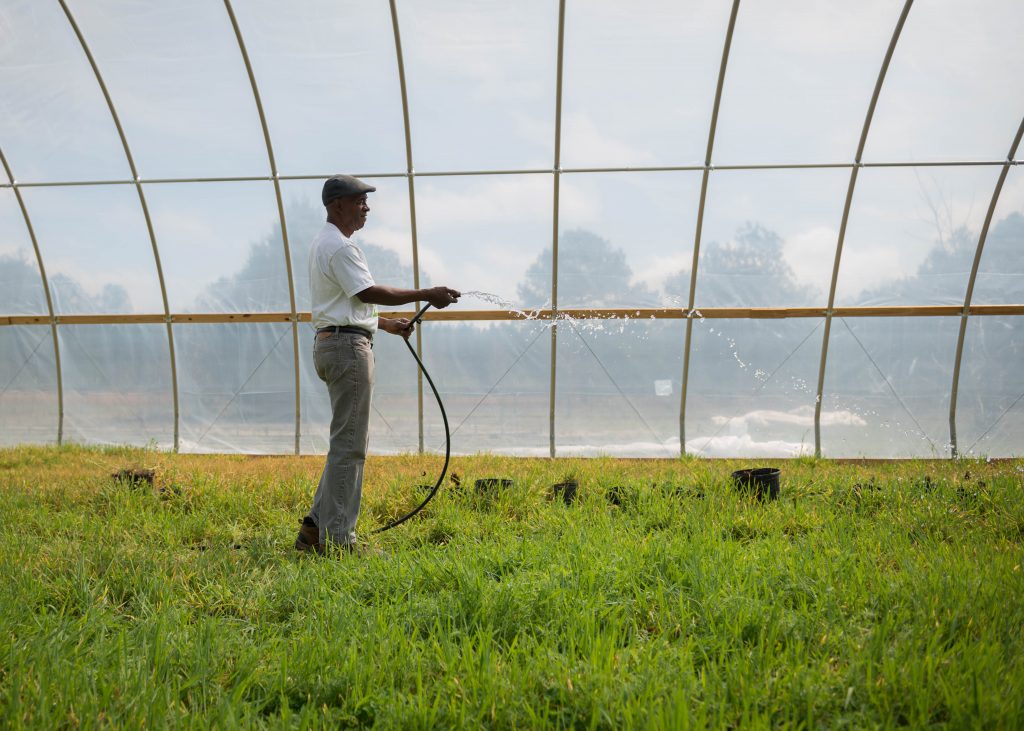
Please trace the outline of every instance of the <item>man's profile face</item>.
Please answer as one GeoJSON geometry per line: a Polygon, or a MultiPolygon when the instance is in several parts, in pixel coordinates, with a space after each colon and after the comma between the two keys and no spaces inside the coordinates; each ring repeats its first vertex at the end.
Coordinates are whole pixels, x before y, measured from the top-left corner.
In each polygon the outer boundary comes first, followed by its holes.
{"type": "Polygon", "coordinates": [[[365,224],[370,209],[366,193],[358,196],[352,196],[339,198],[332,202],[336,217],[347,227],[354,231],[360,230],[365,224]]]}

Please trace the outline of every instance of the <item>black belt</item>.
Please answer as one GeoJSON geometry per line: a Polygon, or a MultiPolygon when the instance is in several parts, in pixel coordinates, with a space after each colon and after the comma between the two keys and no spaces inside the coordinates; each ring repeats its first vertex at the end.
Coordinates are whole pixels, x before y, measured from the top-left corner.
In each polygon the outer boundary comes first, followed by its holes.
{"type": "Polygon", "coordinates": [[[326,327],[318,328],[316,332],[319,334],[324,332],[341,333],[345,333],[361,335],[372,341],[374,335],[365,329],[353,326],[328,326],[326,327]]]}

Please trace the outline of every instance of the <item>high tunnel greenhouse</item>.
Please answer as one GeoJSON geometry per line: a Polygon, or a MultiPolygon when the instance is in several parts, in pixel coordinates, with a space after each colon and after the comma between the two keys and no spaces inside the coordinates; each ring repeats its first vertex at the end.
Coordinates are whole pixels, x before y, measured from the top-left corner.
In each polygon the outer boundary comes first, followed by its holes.
{"type": "MultiPolygon", "coordinates": [[[[295,0],[0,0],[0,444],[47,443],[137,444],[193,452],[314,453],[326,451],[331,406],[313,368],[307,248],[325,218],[319,195],[326,176],[349,172],[376,186],[369,222],[357,237],[377,282],[407,288],[445,284],[465,293],[458,305],[428,314],[413,340],[448,407],[454,451],[525,455],[926,457],[1020,455],[1024,437],[1024,179],[1018,158],[1024,126],[1024,4],[1017,0],[868,0],[864,2],[525,0],[295,0]]],[[[400,337],[375,340],[377,371],[369,446],[376,453],[436,451],[445,444],[440,415],[400,337]]]]}

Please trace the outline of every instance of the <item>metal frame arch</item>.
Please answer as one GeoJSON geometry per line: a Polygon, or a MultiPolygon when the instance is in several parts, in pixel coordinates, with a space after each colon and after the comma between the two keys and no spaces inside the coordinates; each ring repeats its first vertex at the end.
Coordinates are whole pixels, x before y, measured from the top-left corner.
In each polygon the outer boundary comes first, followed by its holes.
{"type": "Polygon", "coordinates": [[[141,182],[126,136],[111,96],[89,46],[82,32],[65,0],[58,0],[61,7],[84,52],[105,100],[120,139],[139,199],[150,241],[161,293],[168,343],[173,405],[173,451],[178,451],[180,442],[179,429],[180,420],[179,399],[175,350],[172,325],[162,264],[151,218],[141,182]]]}
{"type": "Polygon", "coordinates": [[[59,340],[57,332],[57,317],[55,316],[51,293],[45,267],[32,222],[15,178],[1,147],[0,150],[0,163],[3,167],[19,205],[34,251],[44,291],[54,350],[56,377],[58,410],[57,437],[58,446],[62,445],[64,412],[63,401],[62,369],[60,357],[59,340]]]}
{"type": "Polygon", "coordinates": [[[552,272],[551,295],[552,320],[551,331],[549,388],[549,456],[553,459],[556,455],[556,395],[558,295],[558,262],[560,195],[560,178],[562,173],[560,163],[561,141],[561,127],[563,88],[565,0],[559,0],[559,10],[557,44],[556,86],[553,175],[552,242],[552,272]]]}
{"type": "Polygon", "coordinates": [[[707,188],[712,167],[711,162],[721,99],[730,51],[740,4],[740,0],[734,0],[724,42],[708,137],[697,216],[688,299],[680,400],[679,430],[680,454],[685,455],[685,429],[689,366],[692,340],[693,315],[695,300],[695,292],[707,188]]]}
{"type": "MultiPolygon", "coordinates": [[[[415,199],[415,172],[413,161],[410,118],[404,60],[396,0],[389,0],[392,23],[403,116],[406,155],[408,190],[410,213],[410,226],[413,268],[413,285],[415,289],[420,289],[420,276],[418,250],[418,238],[415,199]]],[[[424,418],[423,395],[423,375],[421,370],[417,370],[418,452],[424,453],[424,418]]],[[[418,327],[415,332],[416,340],[416,355],[422,359],[422,330],[418,327]]],[[[419,301],[414,306],[419,310],[419,301]]]]}
{"type": "Polygon", "coordinates": [[[995,187],[980,234],[967,286],[960,323],[951,386],[949,421],[951,458],[955,459],[959,456],[956,427],[956,411],[963,350],[975,283],[991,222],[1006,178],[1024,134],[1024,120],[1023,118],[1012,142],[995,187]]]}
{"type": "Polygon", "coordinates": [[[280,186],[280,181],[268,126],[258,87],[244,40],[230,0],[223,1],[236,37],[250,83],[258,113],[265,142],[273,181],[282,234],[283,252],[285,258],[292,329],[295,406],[295,423],[294,454],[300,454],[301,423],[301,413],[300,368],[298,334],[298,316],[296,305],[294,281],[286,220],[280,186]]]}
{"type": "Polygon", "coordinates": [[[867,111],[856,151],[845,200],[837,243],[825,317],[823,339],[815,401],[814,425],[815,443],[815,457],[821,457],[821,437],[820,424],[824,382],[837,282],[844,242],[854,191],[869,130],[885,78],[893,55],[914,0],[906,0],[896,25],[881,66],[867,111]]]}

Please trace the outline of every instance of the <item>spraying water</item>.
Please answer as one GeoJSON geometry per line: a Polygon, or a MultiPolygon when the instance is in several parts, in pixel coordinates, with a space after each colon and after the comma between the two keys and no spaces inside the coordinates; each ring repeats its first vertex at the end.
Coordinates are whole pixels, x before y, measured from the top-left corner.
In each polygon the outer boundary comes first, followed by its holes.
{"type": "MultiPolygon", "coordinates": [[[[598,318],[582,318],[574,317],[563,311],[558,312],[554,318],[541,316],[541,312],[550,308],[550,299],[536,309],[528,310],[520,309],[512,302],[497,294],[479,291],[462,292],[463,296],[482,301],[514,314],[524,320],[537,322],[548,328],[560,322],[569,324],[576,331],[591,334],[624,334],[630,320],[640,319],[641,312],[637,310],[634,317],[616,315],[598,318]]],[[[648,338],[647,333],[642,331],[637,338],[642,341],[648,338]]],[[[655,319],[652,315],[651,320],[655,319]]]]}
{"type": "MultiPolygon", "coordinates": [[[[478,300],[514,314],[524,320],[538,323],[547,329],[560,322],[570,325],[577,333],[596,336],[625,334],[631,320],[641,319],[640,311],[629,314],[598,318],[576,318],[564,312],[558,312],[554,318],[540,316],[543,310],[550,308],[550,301],[533,310],[520,309],[512,302],[497,294],[479,291],[467,291],[462,295],[478,300]]],[[[699,325],[707,327],[707,334],[713,335],[726,345],[731,360],[740,371],[750,374],[756,386],[755,392],[761,391],[775,375],[778,368],[770,372],[742,357],[738,343],[722,329],[709,326],[704,315],[699,309],[688,310],[679,297],[668,297],[667,307],[680,309],[686,318],[695,320],[699,325]]],[[[878,420],[880,415],[874,410],[864,409],[853,403],[844,403],[848,400],[833,395],[829,421],[847,422],[851,425],[867,426],[868,422],[875,422],[876,428],[901,430],[907,438],[918,429],[908,429],[896,419],[893,424],[887,419],[878,420]]],[[[811,384],[802,378],[791,376],[783,388],[789,392],[812,396],[816,404],[820,399],[811,384]]],[[[648,340],[648,330],[644,328],[636,331],[636,340],[640,342],[648,340]]],[[[928,440],[927,435],[918,432],[919,439],[928,440]]]]}
{"type": "Polygon", "coordinates": [[[468,291],[462,293],[462,296],[479,300],[495,306],[499,308],[513,313],[526,320],[534,321],[539,320],[539,313],[550,306],[550,300],[540,307],[536,309],[529,311],[518,309],[513,302],[507,300],[496,294],[479,291],[468,291]]]}

